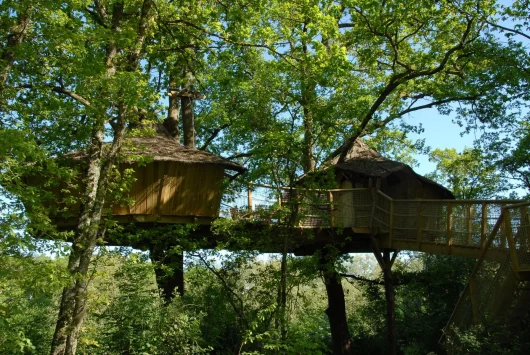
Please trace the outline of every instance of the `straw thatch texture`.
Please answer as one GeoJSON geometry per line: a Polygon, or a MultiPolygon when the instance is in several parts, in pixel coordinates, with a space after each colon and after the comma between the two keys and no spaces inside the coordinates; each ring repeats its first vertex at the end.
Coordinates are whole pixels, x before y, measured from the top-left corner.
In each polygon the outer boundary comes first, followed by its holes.
{"type": "MultiPolygon", "coordinates": [[[[121,149],[121,155],[128,160],[134,160],[134,156],[151,158],[155,161],[169,161],[187,164],[202,164],[222,166],[225,169],[240,172],[244,172],[246,169],[240,165],[223,158],[217,155],[209,153],[205,151],[187,148],[183,146],[176,140],[170,136],[162,125],[155,126],[156,135],[148,137],[132,137],[126,138],[121,149]]],[[[68,159],[82,159],[86,157],[86,151],[67,153],[64,157],[68,159]]]]}
{"type": "MultiPolygon", "coordinates": [[[[333,166],[337,172],[341,172],[348,176],[354,175],[360,178],[368,178],[381,179],[384,186],[386,181],[388,186],[397,184],[396,179],[399,175],[402,185],[405,181],[409,185],[408,190],[413,190],[424,186],[428,186],[429,192],[426,197],[431,198],[455,198],[449,190],[437,183],[416,173],[411,167],[403,163],[387,159],[359,139],[357,140],[349,152],[344,163],[337,163],[338,157],[331,161],[327,166],[333,166]],[[417,182],[416,184],[412,180],[417,182]]],[[[406,195],[408,194],[402,191],[402,196],[397,196],[400,198],[416,198],[421,196],[406,195]]]]}

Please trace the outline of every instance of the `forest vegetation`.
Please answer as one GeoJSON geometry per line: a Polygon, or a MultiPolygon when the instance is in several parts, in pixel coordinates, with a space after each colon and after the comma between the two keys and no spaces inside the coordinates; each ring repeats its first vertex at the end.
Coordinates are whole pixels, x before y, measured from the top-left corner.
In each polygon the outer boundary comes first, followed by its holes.
{"type": "MultiPolygon", "coordinates": [[[[253,230],[243,230],[231,218],[220,218],[211,225],[213,234],[228,236],[212,248],[191,237],[196,224],[159,224],[147,229],[116,223],[108,206],[133,204],[127,193],[134,180],[133,171],[119,168],[132,137],[153,135],[158,124],[185,147],[219,155],[246,168],[244,173],[226,173],[221,211],[255,183],[295,188],[303,175],[310,188],[329,189],[338,187],[332,177],[311,180],[311,174],[334,162],[343,162],[359,139],[388,158],[416,167],[418,155],[425,155],[437,168],[426,176],[449,189],[457,199],[528,199],[530,192],[530,1],[499,2],[488,0],[395,1],[351,0],[4,0],[0,2],[0,354],[361,354],[474,354],[523,354],[530,344],[530,316],[515,334],[500,326],[478,326],[444,339],[443,331],[477,260],[469,258],[401,251],[386,261],[393,271],[380,269],[382,254],[341,254],[337,248],[327,247],[309,256],[296,256],[286,250],[298,217],[285,208],[281,219],[285,247],[281,253],[262,255],[249,244],[253,230]],[[454,124],[474,143],[464,150],[431,148],[427,139],[411,139],[411,133],[422,134],[422,126],[410,123],[410,117],[436,108],[444,126],[454,124]],[[155,274],[178,272],[153,258],[153,250],[107,245],[117,235],[147,238],[165,249],[166,257],[184,261],[184,287],[167,296],[158,286],[155,274]],[[60,199],[53,189],[81,207],[73,229],[60,229],[50,217],[51,202],[60,199]],[[85,154],[83,163],[65,162],[60,158],[77,151],[85,154]],[[166,236],[178,239],[178,244],[164,245],[166,236]]],[[[150,163],[148,158],[136,156],[138,165],[150,163]]]]}

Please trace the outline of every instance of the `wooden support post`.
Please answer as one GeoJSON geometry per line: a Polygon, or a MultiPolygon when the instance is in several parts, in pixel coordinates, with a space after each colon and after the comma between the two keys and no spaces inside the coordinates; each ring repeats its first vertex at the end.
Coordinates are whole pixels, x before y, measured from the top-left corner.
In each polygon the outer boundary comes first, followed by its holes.
{"type": "Polygon", "coordinates": [[[375,226],[375,214],[377,202],[378,194],[376,189],[371,189],[372,195],[372,204],[371,215],[369,225],[370,229],[370,233],[375,236],[377,232],[375,226]]]}
{"type": "Polygon", "coordinates": [[[331,227],[333,227],[335,226],[334,215],[333,194],[332,190],[328,192],[328,197],[330,208],[330,223],[331,227]]]}
{"type": "Polygon", "coordinates": [[[483,248],[486,240],[487,227],[488,215],[487,203],[482,203],[481,214],[481,248],[483,248]]]}
{"type": "Polygon", "coordinates": [[[468,211],[466,231],[466,244],[468,245],[472,245],[472,222],[474,211],[474,207],[471,205],[470,204],[467,208],[468,211]]]}
{"type": "Polygon", "coordinates": [[[247,201],[248,203],[248,211],[251,216],[253,210],[252,205],[252,201],[253,199],[252,194],[252,190],[250,184],[248,187],[247,201]]]}
{"type": "Polygon", "coordinates": [[[452,245],[453,233],[453,213],[452,204],[448,202],[447,211],[447,228],[446,233],[447,245],[450,246],[452,245]]]}
{"type": "MultiPolygon", "coordinates": [[[[503,221],[501,225],[500,226],[500,247],[502,248],[506,248],[506,216],[504,216],[502,220],[503,221]]],[[[501,205],[501,208],[502,210],[507,212],[507,210],[505,210],[505,205],[501,205]]]]}
{"type": "Polygon", "coordinates": [[[513,271],[518,274],[519,270],[519,264],[517,252],[511,224],[511,214],[509,209],[505,209],[504,219],[505,223],[506,235],[508,240],[508,244],[512,265],[513,271]]]}

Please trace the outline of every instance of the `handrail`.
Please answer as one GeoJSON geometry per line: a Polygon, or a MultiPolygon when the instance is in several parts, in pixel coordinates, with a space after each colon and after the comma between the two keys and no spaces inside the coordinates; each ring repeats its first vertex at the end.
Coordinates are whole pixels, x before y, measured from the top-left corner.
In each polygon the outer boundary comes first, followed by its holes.
{"type": "MultiPolygon", "coordinates": [[[[470,276],[469,280],[474,279],[478,272],[481,265],[485,258],[485,256],[504,220],[505,210],[507,208],[503,208],[501,213],[489,236],[485,245],[484,246],[479,258],[470,276]]],[[[463,302],[469,291],[470,285],[468,281],[465,288],[462,292],[456,305],[451,315],[447,324],[444,328],[444,333],[449,328],[452,323],[457,312],[463,302]]]]}
{"type": "MultiPolygon", "coordinates": [[[[501,213],[498,218],[493,229],[490,233],[487,239],[483,245],[483,249],[477,262],[469,278],[469,280],[461,294],[457,303],[444,329],[444,333],[440,339],[441,343],[444,337],[448,334],[455,321],[456,316],[461,312],[465,302],[471,302],[474,320],[478,321],[479,314],[474,314],[479,311],[476,296],[474,297],[472,293],[472,286],[478,287],[477,282],[479,272],[486,258],[487,253],[491,250],[492,244],[502,227],[504,227],[504,232],[508,242],[508,247],[507,251],[510,252],[506,256],[511,264],[509,270],[510,273],[515,273],[515,278],[518,279],[517,274],[521,271],[519,267],[519,258],[516,241],[517,236],[513,235],[511,210],[515,210],[520,208],[530,206],[530,201],[520,202],[502,207],[501,213]]],[[[506,271],[501,264],[498,269],[496,279],[506,271]]],[[[521,223],[518,228],[528,228],[528,226],[521,223]]],[[[521,220],[527,218],[525,213],[520,215],[521,220]]],[[[500,234],[501,241],[503,236],[500,234]]]]}

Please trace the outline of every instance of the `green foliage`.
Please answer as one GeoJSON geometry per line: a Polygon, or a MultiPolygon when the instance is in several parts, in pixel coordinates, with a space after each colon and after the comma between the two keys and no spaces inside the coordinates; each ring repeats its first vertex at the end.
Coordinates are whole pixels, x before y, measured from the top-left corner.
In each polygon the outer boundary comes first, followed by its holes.
{"type": "Polygon", "coordinates": [[[497,169],[488,160],[486,155],[478,149],[465,148],[460,154],[454,149],[450,148],[445,150],[437,149],[430,152],[429,160],[436,163],[436,170],[432,173],[428,174],[428,177],[451,190],[457,199],[491,199],[501,194],[505,188],[502,183],[502,179],[497,169]]]}
{"type": "Polygon", "coordinates": [[[0,256],[0,353],[11,354],[40,354],[49,352],[49,345],[54,328],[58,296],[67,279],[65,272],[65,259],[54,260],[44,257],[36,258],[29,255],[24,257],[0,256]]]}

